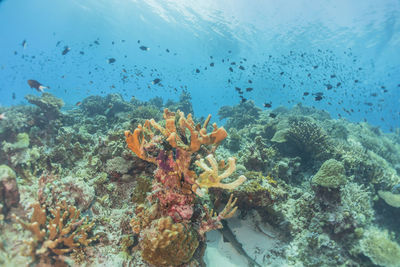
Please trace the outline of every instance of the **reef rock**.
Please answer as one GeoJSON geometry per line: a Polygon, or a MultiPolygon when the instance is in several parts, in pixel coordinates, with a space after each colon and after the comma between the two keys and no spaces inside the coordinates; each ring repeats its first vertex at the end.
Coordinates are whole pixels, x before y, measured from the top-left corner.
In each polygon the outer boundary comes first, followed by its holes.
{"type": "Polygon", "coordinates": [[[346,183],[345,169],[343,164],[340,162],[334,159],[329,159],[323,163],[319,170],[314,176],[311,181],[316,184],[324,187],[333,188],[337,188],[346,183]]]}
{"type": "Polygon", "coordinates": [[[0,213],[5,213],[12,207],[14,207],[18,205],[20,197],[16,180],[16,175],[14,171],[9,167],[6,165],[0,165],[0,213]]]}
{"type": "Polygon", "coordinates": [[[26,95],[25,98],[28,102],[35,105],[39,107],[41,111],[45,114],[48,119],[50,120],[58,118],[61,114],[60,110],[64,105],[64,104],[63,100],[56,97],[49,93],[43,93],[41,97],[40,97],[33,95],[26,95]]]}

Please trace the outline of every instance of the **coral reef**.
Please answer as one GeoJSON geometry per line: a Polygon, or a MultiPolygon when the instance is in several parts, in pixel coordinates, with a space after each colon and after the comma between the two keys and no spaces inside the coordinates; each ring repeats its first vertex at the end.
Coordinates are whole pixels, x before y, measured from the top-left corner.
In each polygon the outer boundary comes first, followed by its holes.
{"type": "MultiPolygon", "coordinates": [[[[202,158],[195,163],[205,171],[198,176],[191,168],[192,159],[197,152],[207,146],[212,148],[204,151],[208,153],[213,152],[227,134],[224,128],[219,128],[214,123],[212,132],[207,133],[207,127],[211,116],[206,119],[202,127],[194,123],[191,114],[186,117],[179,109],[176,113],[164,109],[165,128],[153,120],[147,120],[144,125],[139,125],[133,132],[125,131],[127,145],[139,158],[157,165],[152,191],[148,197],[150,203],[139,206],[136,210],[136,216],[130,223],[134,231],[139,237],[142,256],[148,263],[165,266],[171,265],[176,266],[190,261],[198,245],[203,240],[205,232],[222,227],[220,220],[232,217],[236,210],[234,206],[236,202],[231,197],[225,209],[219,215],[195,203],[196,195],[204,196],[203,188],[217,187],[228,189],[234,189],[247,180],[243,175],[230,184],[220,183],[235,171],[235,159],[231,157],[225,171],[220,175],[218,164],[213,155],[209,154],[206,158],[212,167],[207,166],[202,158]],[[172,251],[180,251],[179,256],[170,257],[172,251]]],[[[224,168],[223,160],[219,165],[224,168]]]]}
{"type": "Polygon", "coordinates": [[[47,264],[100,266],[201,265],[209,251],[218,249],[212,241],[220,232],[208,232],[222,227],[222,220],[236,214],[234,219],[227,221],[231,235],[248,237],[240,226],[254,224],[254,231],[266,244],[274,240],[273,249],[263,250],[258,243],[256,251],[249,251],[249,241],[238,238],[231,238],[232,247],[241,247],[246,251],[238,254],[249,255],[262,266],[273,265],[273,259],[280,259],[281,265],[300,266],[396,266],[400,232],[398,227],[400,184],[399,149],[400,131],[388,134],[366,123],[355,124],[342,119],[334,120],[325,112],[299,105],[290,109],[281,107],[262,111],[250,101],[221,109],[220,116],[227,119],[226,129],[210,124],[210,117],[195,120],[191,115],[183,115],[192,111],[189,94],[183,93],[178,103],[157,98],[146,101],[135,99],[126,102],[120,95],[91,96],[83,100],[81,105],[61,107],[63,103],[49,94],[29,98],[33,105],[8,107],[0,107],[0,111],[7,114],[7,120],[0,120],[0,201],[1,209],[0,234],[1,238],[0,265],[21,266],[29,262],[29,255],[34,257],[33,265],[47,264]],[[57,207],[61,208],[59,224],[66,209],[73,207],[91,218],[89,222],[81,216],[66,217],[62,228],[72,227],[64,239],[74,235],[72,244],[78,244],[85,224],[90,245],[69,246],[61,240],[59,228],[53,231],[49,223],[57,218],[57,207]],[[21,223],[36,232],[21,231],[21,225],[11,218],[16,213],[21,223]],[[27,256],[20,254],[24,239],[28,244],[27,256]],[[40,225],[38,220],[39,214],[46,214],[46,222],[40,225]],[[125,133],[123,129],[136,129],[131,133],[125,133]],[[32,212],[29,207],[33,204],[38,210],[32,212]],[[46,233],[42,240],[36,233],[46,233]],[[60,249],[66,253],[57,256],[60,249]],[[51,230],[55,236],[49,239],[51,230]]]}

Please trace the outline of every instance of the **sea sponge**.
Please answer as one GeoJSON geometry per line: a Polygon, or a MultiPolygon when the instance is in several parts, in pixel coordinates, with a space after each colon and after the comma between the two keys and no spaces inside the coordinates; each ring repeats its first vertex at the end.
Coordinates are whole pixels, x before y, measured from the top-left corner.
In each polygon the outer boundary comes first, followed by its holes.
{"type": "Polygon", "coordinates": [[[337,188],[346,183],[346,179],[344,165],[340,162],[334,159],[329,159],[323,163],[319,170],[314,176],[312,179],[312,182],[321,186],[331,188],[337,188]]]}
{"type": "Polygon", "coordinates": [[[390,240],[389,235],[387,231],[383,231],[376,228],[371,228],[367,230],[362,240],[360,240],[360,245],[362,253],[370,258],[373,263],[377,265],[388,267],[400,267],[400,246],[394,241],[390,240]]]}
{"type": "Polygon", "coordinates": [[[151,227],[144,229],[141,235],[142,239],[141,244],[143,259],[149,263],[158,266],[177,266],[190,261],[199,244],[198,236],[195,230],[181,223],[173,223],[172,217],[164,217],[153,221],[151,227]]]}

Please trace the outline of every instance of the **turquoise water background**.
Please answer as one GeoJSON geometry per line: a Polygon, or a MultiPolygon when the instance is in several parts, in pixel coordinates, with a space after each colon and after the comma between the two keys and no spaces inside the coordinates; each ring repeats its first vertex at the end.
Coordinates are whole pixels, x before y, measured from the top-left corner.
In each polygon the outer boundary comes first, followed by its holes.
{"type": "Polygon", "coordinates": [[[31,93],[40,94],[27,86],[27,79],[34,79],[51,87],[50,92],[64,100],[67,108],[89,95],[97,94],[120,93],[128,100],[133,96],[144,101],[159,95],[165,99],[177,99],[184,88],[192,94],[195,116],[201,116],[211,113],[216,120],[218,109],[224,105],[234,105],[242,101],[234,87],[239,87],[244,91],[243,97],[263,108],[264,103],[272,103],[272,109],[281,105],[292,106],[298,103],[326,110],[335,118],[340,116],[353,121],[367,121],[386,130],[392,130],[400,125],[400,1],[390,0],[340,1],[273,1],[217,0],[192,1],[174,0],[168,1],[88,0],[84,1],[70,0],[2,0],[0,4],[0,105],[13,105],[25,102],[24,95],[31,93]],[[323,100],[315,101],[315,94],[323,92],[323,100]],[[151,84],[155,78],[162,79],[159,84],[151,84]],[[71,50],[65,55],[61,55],[66,46],[71,50]],[[147,52],[138,48],[143,45],[150,48],[147,52]],[[107,60],[111,58],[117,60],[111,64],[107,60]],[[254,88],[249,93],[244,88],[254,88]],[[26,46],[21,45],[26,39],[26,46]]]}

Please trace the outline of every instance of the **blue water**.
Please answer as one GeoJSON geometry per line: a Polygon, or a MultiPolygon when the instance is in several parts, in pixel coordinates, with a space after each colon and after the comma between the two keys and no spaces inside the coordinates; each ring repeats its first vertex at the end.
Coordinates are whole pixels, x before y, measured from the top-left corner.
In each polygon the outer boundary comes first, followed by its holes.
{"type": "Polygon", "coordinates": [[[166,99],[177,99],[184,88],[192,94],[195,115],[200,116],[210,113],[217,119],[217,110],[224,105],[234,105],[242,101],[234,87],[240,87],[246,100],[254,100],[262,109],[264,103],[272,103],[272,109],[282,105],[290,107],[298,103],[329,111],[333,118],[343,117],[355,122],[365,120],[389,132],[400,125],[400,1],[393,0],[333,1],[279,1],[213,0],[191,1],[184,0],[164,1],[158,0],[144,1],[112,0],[60,1],[48,0],[2,0],[0,6],[0,105],[9,105],[26,103],[23,96],[30,93],[40,94],[27,86],[27,79],[34,79],[51,87],[50,92],[63,99],[69,107],[87,96],[95,94],[121,93],[128,101],[132,96],[145,101],[159,95],[166,99]],[[315,98],[319,91],[324,95],[319,102],[315,98]],[[71,49],[66,55],[62,55],[65,45],[71,49]],[[150,83],[157,78],[162,79],[158,85],[150,83]],[[138,48],[142,45],[149,47],[147,52],[138,48]],[[107,62],[109,58],[117,59],[112,65],[107,62]],[[254,88],[247,93],[245,88],[254,88]],[[21,45],[26,39],[26,47],[21,45]]]}

